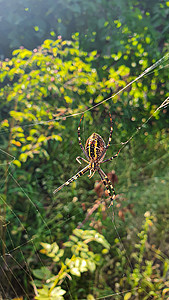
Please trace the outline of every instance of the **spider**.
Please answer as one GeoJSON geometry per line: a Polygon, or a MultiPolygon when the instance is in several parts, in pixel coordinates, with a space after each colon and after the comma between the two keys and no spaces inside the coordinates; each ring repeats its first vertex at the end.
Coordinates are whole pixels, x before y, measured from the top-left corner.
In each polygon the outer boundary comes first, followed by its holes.
{"type": "Polygon", "coordinates": [[[75,180],[83,175],[88,171],[90,171],[89,175],[87,176],[90,178],[94,175],[97,170],[104,184],[109,196],[111,200],[111,204],[113,205],[113,202],[115,198],[115,192],[113,187],[110,181],[107,176],[100,167],[101,164],[112,160],[117,157],[120,152],[120,150],[112,157],[108,159],[104,160],[104,158],[108,149],[109,148],[112,136],[113,129],[112,124],[112,118],[110,113],[109,112],[111,126],[110,131],[109,137],[108,144],[106,145],[103,139],[99,134],[95,133],[92,134],[87,140],[84,148],[82,144],[80,133],[80,127],[84,114],[82,116],[79,123],[78,130],[78,138],[79,144],[87,160],[82,157],[78,156],[76,159],[79,164],[81,164],[81,160],[87,163],[87,166],[85,167],[59,187],[53,192],[54,194],[61,190],[63,187],[68,185],[75,180]],[[113,192],[113,195],[110,193],[113,192]]]}

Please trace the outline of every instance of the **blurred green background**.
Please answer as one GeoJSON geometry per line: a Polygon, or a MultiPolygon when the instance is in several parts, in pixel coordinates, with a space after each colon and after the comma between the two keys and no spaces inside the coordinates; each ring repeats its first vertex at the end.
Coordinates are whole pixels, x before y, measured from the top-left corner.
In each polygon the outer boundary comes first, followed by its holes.
{"type": "Polygon", "coordinates": [[[0,136],[0,280],[0,299],[106,299],[168,299],[169,294],[168,245],[169,214],[168,129],[169,125],[168,105],[157,109],[169,95],[168,53],[169,29],[168,21],[169,11],[169,1],[152,0],[148,1],[102,0],[91,1],[59,0],[42,1],[0,0],[0,136]],[[76,157],[83,154],[78,144],[77,129],[82,112],[86,110],[81,126],[81,134],[83,145],[92,132],[98,132],[107,143],[110,129],[109,111],[113,119],[113,133],[111,145],[106,154],[106,158],[113,157],[127,140],[128,142],[116,159],[103,165],[104,170],[114,185],[117,196],[113,207],[109,206],[110,202],[97,173],[90,179],[85,175],[53,196],[53,191],[84,167],[76,163],[76,157]],[[116,94],[161,58],[163,58],[150,72],[115,96],[97,106],[102,101],[116,94]]]}

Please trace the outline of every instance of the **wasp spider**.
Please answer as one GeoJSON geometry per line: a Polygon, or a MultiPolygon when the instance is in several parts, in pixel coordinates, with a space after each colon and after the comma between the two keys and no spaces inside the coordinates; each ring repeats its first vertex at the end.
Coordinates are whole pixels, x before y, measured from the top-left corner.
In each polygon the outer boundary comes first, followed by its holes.
{"type": "Polygon", "coordinates": [[[95,133],[92,134],[87,140],[85,146],[85,148],[83,147],[80,135],[80,127],[83,116],[81,117],[78,128],[78,136],[79,144],[86,158],[86,159],[83,158],[79,156],[76,158],[77,162],[81,164],[81,160],[87,163],[87,166],[80,171],[75,175],[72,177],[59,187],[53,192],[54,194],[63,188],[63,187],[68,185],[75,180],[83,175],[88,171],[90,171],[89,175],[87,176],[90,178],[94,175],[96,171],[98,172],[106,188],[111,200],[111,204],[113,204],[113,200],[115,199],[115,192],[113,187],[110,181],[107,176],[100,167],[101,164],[112,160],[117,157],[120,151],[112,157],[108,159],[104,160],[104,158],[108,148],[109,148],[112,136],[113,129],[112,124],[112,118],[110,113],[110,119],[111,125],[109,137],[108,144],[106,145],[103,139],[99,134],[95,133]]]}

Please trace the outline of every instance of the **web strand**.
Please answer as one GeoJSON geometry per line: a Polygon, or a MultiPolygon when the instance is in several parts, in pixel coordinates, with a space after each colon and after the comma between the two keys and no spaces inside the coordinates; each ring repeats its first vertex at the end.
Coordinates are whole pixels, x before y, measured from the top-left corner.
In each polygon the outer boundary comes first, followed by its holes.
{"type": "MultiPolygon", "coordinates": [[[[129,83],[124,87],[118,91],[118,92],[107,98],[89,108],[80,112],[62,116],[51,119],[47,121],[34,122],[30,124],[23,125],[22,128],[35,126],[36,125],[47,125],[50,123],[61,120],[67,118],[69,118],[84,114],[87,112],[92,110],[106,102],[112,99],[124,91],[134,83],[136,82],[143,77],[146,76],[156,68],[157,68],[158,65],[160,70],[169,65],[163,66],[159,66],[161,63],[167,61],[169,58],[169,53],[168,53],[165,55],[160,59],[144,71],[136,78],[129,83]]],[[[6,129],[0,131],[0,134],[4,134],[10,131],[11,130],[6,129]]]]}
{"type": "Polygon", "coordinates": [[[167,97],[157,109],[152,113],[148,119],[137,128],[136,129],[133,135],[131,136],[130,137],[126,142],[121,142],[122,146],[123,145],[120,149],[119,151],[121,152],[125,147],[139,132],[144,126],[144,125],[148,123],[150,119],[154,116],[156,112],[162,108],[166,108],[169,104],[169,97],[167,97]]]}
{"type": "MultiPolygon", "coordinates": [[[[33,281],[31,274],[31,269],[25,259],[23,254],[22,249],[26,244],[31,243],[36,253],[37,251],[34,241],[38,237],[29,237],[28,231],[26,229],[23,225],[19,218],[15,213],[13,209],[5,202],[5,204],[18,221],[26,232],[28,237],[27,242],[21,244],[15,247],[15,246],[12,240],[12,236],[9,235],[11,240],[11,244],[13,248],[9,251],[6,247],[6,254],[0,256],[4,263],[7,269],[9,269],[11,273],[20,286],[19,280],[16,277],[13,271],[9,266],[5,257],[9,257],[13,259],[16,265],[33,281]],[[23,256],[25,265],[27,269],[25,270],[21,264],[14,258],[14,251],[21,251],[21,255],[23,256]]],[[[168,67],[168,64],[162,67],[160,64],[168,60],[169,54],[167,54],[151,66],[146,69],[143,73],[129,83],[123,88],[116,93],[100,102],[85,110],[84,111],[55,118],[47,121],[35,122],[31,124],[23,125],[22,128],[24,128],[36,125],[47,124],[63,119],[74,117],[85,113],[92,110],[110,100],[121,93],[129,87],[135,82],[142,78],[142,77],[150,75],[155,69],[159,66],[159,69],[166,68],[168,67]]],[[[34,207],[37,215],[39,216],[50,234],[50,238],[52,242],[52,237],[50,229],[47,223],[34,203],[25,190],[21,185],[16,179],[9,169],[11,165],[15,159],[15,157],[0,148],[1,153],[7,155],[11,160],[4,164],[1,164],[1,166],[9,164],[7,171],[7,173],[11,178],[16,185],[34,207]]],[[[169,97],[167,97],[158,107],[151,115],[148,119],[137,128],[135,130],[134,134],[125,142],[121,142],[122,146],[120,149],[121,152],[125,146],[137,135],[144,126],[155,114],[160,109],[168,107],[169,103],[169,97]]],[[[120,242],[125,252],[126,257],[132,271],[132,265],[130,260],[127,255],[125,247],[122,241],[118,232],[116,224],[113,218],[112,222],[117,235],[120,242]]],[[[95,299],[105,299],[109,297],[112,297],[116,295],[121,295],[130,291],[139,289],[139,287],[136,288],[117,293],[112,294],[97,298],[95,299]]],[[[9,283],[11,289],[18,298],[18,296],[14,287],[5,273],[2,267],[1,268],[2,272],[6,278],[9,283]]],[[[70,221],[74,217],[80,215],[80,212],[71,217],[67,218],[63,223],[63,221],[57,225],[63,224],[70,221]]],[[[44,266],[43,262],[38,254],[38,258],[42,266],[44,266]]],[[[0,134],[9,132],[9,130],[5,130],[0,132],[0,134]]],[[[23,290],[28,299],[30,299],[25,290],[23,290]]],[[[5,292],[1,284],[1,288],[5,296],[5,292]]],[[[2,226],[8,227],[8,222],[2,226]]],[[[5,200],[0,196],[1,201],[5,200]]],[[[71,299],[73,299],[71,294],[70,292],[71,299]]],[[[19,288],[23,289],[22,286],[19,288]]],[[[66,281],[67,288],[68,285],[66,281]]]]}

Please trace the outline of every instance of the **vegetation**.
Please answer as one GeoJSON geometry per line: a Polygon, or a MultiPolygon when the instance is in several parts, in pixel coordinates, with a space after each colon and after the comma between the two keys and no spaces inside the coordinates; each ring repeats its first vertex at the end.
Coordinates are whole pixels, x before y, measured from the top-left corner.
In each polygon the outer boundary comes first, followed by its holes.
{"type": "MultiPolygon", "coordinates": [[[[121,299],[121,294],[124,294],[124,299],[130,299],[134,296],[135,299],[150,299],[152,296],[155,299],[165,299],[169,291],[169,282],[167,277],[167,273],[169,268],[168,259],[163,257],[163,253],[152,244],[148,243],[148,236],[153,233],[149,228],[154,226],[153,222],[154,218],[150,216],[149,212],[145,212],[145,221],[142,227],[142,231],[137,234],[138,243],[134,245],[131,240],[130,257],[126,257],[126,250],[122,249],[120,241],[116,237],[112,249],[116,254],[112,260],[109,251],[110,246],[100,234],[93,230],[88,230],[84,231],[75,229],[68,242],[63,245],[71,249],[72,255],[71,259],[67,258],[63,263],[64,249],[60,250],[56,243],[51,245],[42,243],[43,248],[40,252],[45,254],[51,259],[60,265],[60,269],[57,275],[53,275],[46,266],[38,270],[34,270],[33,273],[41,282],[35,280],[34,284],[42,286],[42,282],[45,282],[42,289],[38,290],[39,294],[35,299],[41,299],[45,298],[52,299],[65,299],[61,296],[67,292],[60,287],[65,277],[76,282],[70,285],[70,293],[73,298],[81,299],[85,294],[88,299],[94,299],[98,297],[104,297],[113,294],[104,277],[108,276],[107,281],[113,281],[114,291],[117,294],[115,299],[121,299]],[[88,271],[92,272],[96,271],[96,265],[99,270],[97,282],[92,287],[88,282],[92,277],[85,279],[86,283],[85,290],[80,283],[79,287],[76,291],[77,285],[77,279],[82,273],[88,271]],[[107,247],[102,251],[102,256],[89,251],[88,243],[95,241],[107,247]],[[73,285],[74,289],[71,288],[73,285]]],[[[52,266],[55,268],[55,264],[52,266]]]]}
{"type": "Polygon", "coordinates": [[[125,1],[124,0],[118,1],[113,0],[109,1],[99,0],[92,2],[88,0],[71,0],[59,1],[49,0],[47,2],[39,0],[36,1],[28,0],[24,2],[21,0],[10,1],[1,0],[1,15],[0,38],[3,43],[1,43],[0,52],[7,57],[11,54],[11,49],[15,49],[21,46],[31,49],[36,48],[36,46],[42,44],[45,39],[54,38],[60,35],[65,39],[70,39],[73,32],[79,32],[80,36],[80,41],[81,47],[87,51],[96,50],[103,55],[110,55],[119,51],[123,52],[130,39],[134,37],[133,43],[136,47],[135,36],[139,41],[146,32],[147,50],[152,56],[163,49],[164,44],[168,39],[168,23],[169,5],[168,1],[154,0],[140,2],[135,0],[125,1]],[[126,35],[127,31],[130,34],[126,35]]]}
{"type": "Polygon", "coordinates": [[[69,0],[59,3],[51,0],[46,3],[28,1],[24,7],[22,1],[16,0],[17,9],[15,16],[13,5],[2,0],[4,12],[3,19],[9,10],[7,35],[3,37],[5,56],[12,56],[1,61],[0,84],[0,171],[1,179],[0,202],[0,249],[1,253],[0,290],[0,297],[8,299],[18,298],[23,299],[94,299],[107,297],[119,299],[167,299],[169,294],[168,245],[168,199],[169,192],[167,182],[169,178],[168,169],[168,105],[158,109],[162,103],[169,95],[168,88],[168,29],[167,16],[169,9],[169,2],[162,1],[137,3],[133,1],[96,1],[96,3],[78,1],[73,5],[69,0]],[[107,159],[122,149],[117,159],[104,165],[103,169],[108,174],[115,187],[117,196],[113,208],[96,173],[90,180],[86,174],[53,196],[53,190],[80,170],[75,158],[83,154],[78,144],[77,131],[80,115],[85,110],[81,128],[83,145],[92,132],[97,132],[107,141],[110,128],[109,111],[112,115],[114,128],[112,143],[106,154],[107,159]],[[164,56],[163,60],[138,80],[130,84],[135,78],[164,56]],[[35,15],[30,21],[26,14],[35,15]],[[10,20],[16,20],[11,28],[10,20]],[[20,48],[10,52],[16,45],[20,48]],[[40,10],[34,9],[39,3],[40,10]],[[105,99],[109,99],[100,104],[105,99]]]}

